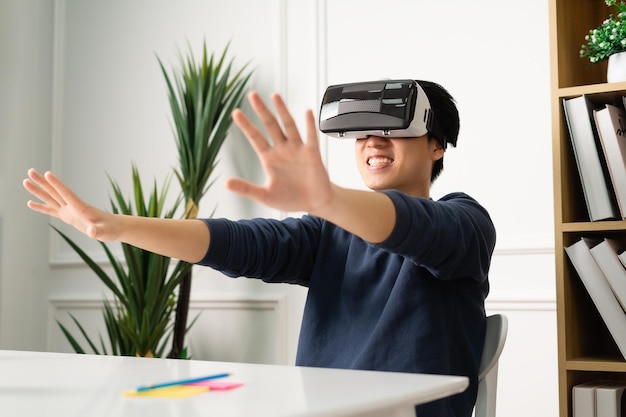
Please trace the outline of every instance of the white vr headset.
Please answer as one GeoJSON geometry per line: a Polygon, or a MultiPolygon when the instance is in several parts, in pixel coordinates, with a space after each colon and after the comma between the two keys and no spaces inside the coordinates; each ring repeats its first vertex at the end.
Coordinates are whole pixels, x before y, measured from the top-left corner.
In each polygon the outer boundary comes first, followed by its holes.
{"type": "Polygon", "coordinates": [[[443,130],[436,119],[428,98],[417,81],[409,79],[399,79],[352,83],[329,86],[324,94],[319,115],[319,127],[322,132],[335,138],[354,138],[359,139],[375,136],[401,138],[419,137],[431,133],[445,148],[448,142],[443,130]]]}

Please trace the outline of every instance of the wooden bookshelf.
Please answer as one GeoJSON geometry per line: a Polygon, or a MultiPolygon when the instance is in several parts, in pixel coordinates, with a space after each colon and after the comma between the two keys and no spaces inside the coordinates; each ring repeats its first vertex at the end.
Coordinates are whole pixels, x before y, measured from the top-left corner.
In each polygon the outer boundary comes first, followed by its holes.
{"type": "Polygon", "coordinates": [[[606,63],[591,65],[579,56],[580,48],[589,29],[599,26],[612,10],[607,7],[603,0],[549,0],[551,67],[551,91],[554,185],[555,246],[558,346],[559,403],[560,417],[573,417],[571,388],[578,383],[600,379],[607,379],[626,382],[626,364],[607,328],[565,253],[563,249],[583,237],[610,237],[626,241],[626,221],[590,222],[563,111],[563,99],[587,94],[594,104],[612,103],[626,94],[626,83],[606,83],[606,63]]]}

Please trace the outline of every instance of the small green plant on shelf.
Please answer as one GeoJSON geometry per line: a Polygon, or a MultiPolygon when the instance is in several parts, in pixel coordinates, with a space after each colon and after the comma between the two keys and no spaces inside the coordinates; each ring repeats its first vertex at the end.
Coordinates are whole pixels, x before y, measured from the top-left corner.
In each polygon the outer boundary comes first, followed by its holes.
{"type": "Polygon", "coordinates": [[[585,42],[582,46],[580,52],[580,56],[584,58],[588,58],[590,63],[594,64],[606,60],[612,55],[617,53],[626,51],[626,4],[624,1],[610,0],[605,0],[606,5],[610,7],[615,7],[615,13],[611,13],[603,22],[599,27],[590,30],[585,37],[585,42]]]}

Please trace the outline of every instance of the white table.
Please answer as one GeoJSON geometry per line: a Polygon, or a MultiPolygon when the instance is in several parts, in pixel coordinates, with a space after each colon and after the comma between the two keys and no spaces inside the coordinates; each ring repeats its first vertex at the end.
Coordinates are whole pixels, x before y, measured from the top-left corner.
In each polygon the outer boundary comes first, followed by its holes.
{"type": "Polygon", "coordinates": [[[468,379],[464,377],[267,365],[187,360],[179,360],[11,351],[0,351],[0,414],[8,416],[33,417],[138,417],[181,416],[239,417],[326,416],[413,416],[415,405],[461,392],[468,386],[468,379]],[[244,382],[244,386],[228,391],[213,391],[181,399],[126,397],[123,392],[148,384],[196,377],[223,372],[232,373],[228,380],[244,382]]]}

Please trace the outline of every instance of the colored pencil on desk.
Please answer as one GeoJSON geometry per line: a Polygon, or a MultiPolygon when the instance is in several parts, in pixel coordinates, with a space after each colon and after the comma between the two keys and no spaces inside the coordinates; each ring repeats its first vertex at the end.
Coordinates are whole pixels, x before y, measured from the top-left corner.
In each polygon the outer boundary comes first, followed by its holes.
{"type": "Polygon", "coordinates": [[[136,389],[137,392],[142,392],[150,390],[155,389],[173,386],[183,385],[215,379],[222,378],[230,376],[230,373],[220,373],[222,374],[217,374],[201,377],[180,380],[161,383],[141,386],[136,389]]]}

